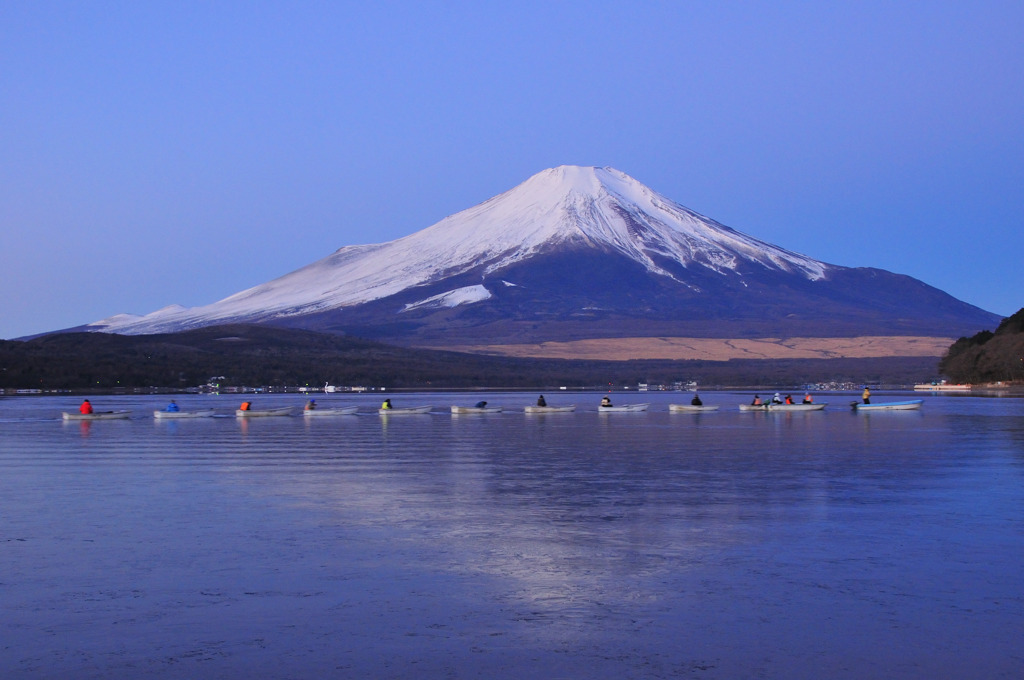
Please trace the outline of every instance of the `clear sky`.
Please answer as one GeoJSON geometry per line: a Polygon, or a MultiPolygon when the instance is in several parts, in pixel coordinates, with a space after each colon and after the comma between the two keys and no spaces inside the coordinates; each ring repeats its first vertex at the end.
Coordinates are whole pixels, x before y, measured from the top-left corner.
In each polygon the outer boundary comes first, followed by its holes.
{"type": "Polygon", "coordinates": [[[614,166],[681,204],[758,238],[836,265],[877,267],[911,275],[987,310],[1007,315],[1024,305],[1024,2],[1013,1],[839,2],[536,1],[492,2],[188,2],[34,2],[0,3],[0,339],[88,323],[120,312],[147,313],[169,304],[202,305],[286,273],[348,245],[393,240],[505,191],[542,169],[563,164],[614,166]]]}

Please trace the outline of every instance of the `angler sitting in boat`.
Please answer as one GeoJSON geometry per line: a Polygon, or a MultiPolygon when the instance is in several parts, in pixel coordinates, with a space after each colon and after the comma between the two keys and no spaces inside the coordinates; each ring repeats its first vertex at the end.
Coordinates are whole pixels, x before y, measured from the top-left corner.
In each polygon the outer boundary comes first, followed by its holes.
{"type": "Polygon", "coordinates": [[[240,405],[239,410],[242,411],[247,411],[251,410],[251,406],[252,406],[251,402],[247,401],[245,401],[240,405]]]}
{"type": "Polygon", "coordinates": [[[303,409],[307,411],[314,410],[317,408],[316,403],[314,399],[310,399],[305,405],[303,409]]]}
{"type": "Polygon", "coordinates": [[[784,402],[785,404],[792,405],[794,402],[791,395],[787,394],[784,402]]]}
{"type": "Polygon", "coordinates": [[[761,397],[760,399],[759,395],[755,395],[751,403],[751,405],[756,406],[761,406],[762,404],[761,397]]]}
{"type": "Polygon", "coordinates": [[[391,402],[392,401],[388,398],[386,399],[385,399],[381,407],[380,408],[385,410],[389,410],[393,408],[391,402]]]}
{"type": "Polygon", "coordinates": [[[601,401],[600,406],[603,407],[612,407],[613,405],[608,396],[604,396],[601,401]]]}
{"type": "Polygon", "coordinates": [[[771,400],[771,403],[775,404],[779,404],[783,403],[780,393],[775,393],[771,400]]]}
{"type": "Polygon", "coordinates": [[[166,406],[165,411],[168,412],[179,412],[180,410],[178,406],[174,400],[170,400],[172,401],[166,406]]]}
{"type": "Polygon", "coordinates": [[[475,408],[485,408],[488,402],[484,401],[480,401],[475,404],[475,408]]]}
{"type": "Polygon", "coordinates": [[[540,395],[537,400],[537,401],[536,405],[540,407],[546,407],[547,405],[546,401],[543,395],[540,395]]]}
{"type": "Polygon", "coordinates": [[[803,398],[802,403],[806,404],[810,404],[813,403],[813,399],[809,393],[805,393],[804,397],[803,398]]]}
{"type": "Polygon", "coordinates": [[[694,396],[691,401],[691,405],[698,406],[699,406],[703,405],[702,401],[699,396],[699,395],[695,393],[694,396]]]}
{"type": "Polygon", "coordinates": [[[89,400],[86,398],[80,406],[79,410],[81,414],[86,415],[94,413],[93,408],[89,400]]]}

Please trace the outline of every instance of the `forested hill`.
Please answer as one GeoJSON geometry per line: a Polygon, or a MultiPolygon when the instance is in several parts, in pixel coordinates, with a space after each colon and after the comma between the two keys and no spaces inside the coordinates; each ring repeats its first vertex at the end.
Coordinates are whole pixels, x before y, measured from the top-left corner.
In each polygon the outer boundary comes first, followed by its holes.
{"type": "Polygon", "coordinates": [[[232,325],[168,334],[128,336],[97,333],[71,333],[45,336],[26,341],[0,341],[0,388],[72,389],[161,388],[183,389],[203,384],[214,376],[224,376],[223,384],[252,386],[355,385],[424,389],[453,387],[548,388],[554,386],[587,387],[603,385],[671,384],[676,381],[696,380],[702,385],[780,385],[827,381],[907,384],[932,378],[936,365],[933,357],[904,357],[869,359],[686,361],[578,361],[547,359],[521,359],[395,347],[357,338],[264,326],[232,325]]]}
{"type": "Polygon", "coordinates": [[[157,387],[186,388],[206,383],[212,376],[224,376],[226,385],[320,386],[324,384],[410,386],[429,385],[435,378],[446,384],[465,381],[471,383],[482,374],[493,379],[500,372],[515,373],[515,366],[501,366],[495,361],[451,353],[411,350],[346,336],[254,325],[210,326],[186,332],[132,336],[103,333],[68,333],[43,336],[23,342],[0,342],[0,388],[80,388],[157,387]]]}
{"type": "Polygon", "coordinates": [[[1006,381],[1024,381],[1024,308],[1001,322],[995,331],[982,331],[969,338],[961,338],[952,345],[940,362],[940,372],[954,382],[979,383],[1006,381]]]}

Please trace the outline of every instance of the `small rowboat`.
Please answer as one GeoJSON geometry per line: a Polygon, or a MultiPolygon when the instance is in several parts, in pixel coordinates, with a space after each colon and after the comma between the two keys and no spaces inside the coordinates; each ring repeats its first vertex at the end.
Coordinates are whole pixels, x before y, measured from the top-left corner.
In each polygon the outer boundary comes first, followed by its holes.
{"type": "Polygon", "coordinates": [[[82,421],[105,420],[126,419],[130,418],[131,412],[127,410],[117,410],[115,411],[100,411],[87,414],[68,412],[62,412],[62,418],[66,421],[82,421]]]}
{"type": "Polygon", "coordinates": [[[189,411],[173,411],[157,410],[152,413],[155,419],[176,419],[197,418],[212,417],[215,413],[214,409],[205,409],[189,411]]]}
{"type": "Polygon", "coordinates": [[[681,404],[669,404],[669,412],[702,412],[715,411],[719,409],[719,405],[703,405],[681,404]]]}
{"type": "Polygon", "coordinates": [[[865,404],[858,402],[851,402],[851,407],[856,411],[896,410],[918,410],[923,402],[923,399],[903,401],[865,404]]]}
{"type": "Polygon", "coordinates": [[[457,406],[453,405],[451,408],[451,413],[456,414],[467,414],[490,413],[498,413],[502,412],[502,406],[472,407],[457,406]]]}
{"type": "Polygon", "coordinates": [[[524,410],[525,413],[567,413],[574,412],[576,408],[575,404],[571,405],[563,406],[526,406],[524,410]]]}
{"type": "Polygon", "coordinates": [[[748,404],[739,404],[739,411],[782,411],[786,412],[799,411],[816,411],[823,410],[828,403],[822,403],[809,403],[811,404],[797,403],[793,404],[767,403],[758,405],[748,404]]]}
{"type": "Polygon", "coordinates": [[[598,408],[598,411],[602,413],[617,412],[639,412],[646,411],[649,405],[648,403],[641,403],[637,404],[629,404],[617,406],[602,406],[598,408]]]}
{"type": "Polygon", "coordinates": [[[782,404],[772,403],[768,404],[768,411],[816,411],[823,410],[828,403],[823,402],[821,403],[806,403],[782,404]]]}
{"type": "Polygon", "coordinates": [[[382,409],[384,408],[378,409],[378,413],[383,416],[396,415],[423,414],[429,413],[432,407],[433,406],[428,405],[426,406],[398,408],[382,409]]]}
{"type": "Polygon", "coordinates": [[[264,409],[254,409],[244,410],[238,409],[235,413],[237,417],[246,418],[262,417],[283,416],[291,415],[293,411],[293,407],[280,407],[282,408],[264,409]]]}
{"type": "Polygon", "coordinates": [[[305,409],[302,414],[306,417],[320,417],[355,414],[358,410],[358,406],[347,406],[349,407],[305,409]]]}

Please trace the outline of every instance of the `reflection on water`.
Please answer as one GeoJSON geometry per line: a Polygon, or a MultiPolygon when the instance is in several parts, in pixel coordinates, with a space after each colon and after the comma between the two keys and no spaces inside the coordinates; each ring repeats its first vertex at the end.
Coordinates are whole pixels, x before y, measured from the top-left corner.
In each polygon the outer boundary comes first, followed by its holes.
{"type": "MultiPolygon", "coordinates": [[[[432,415],[377,416],[378,399],[319,398],[322,407],[360,403],[360,416],[237,419],[235,398],[179,398],[183,410],[214,404],[225,417],[156,421],[147,416],[163,402],[145,397],[96,398],[97,409],[130,408],[135,420],[60,423],[59,412],[77,406],[75,399],[43,398],[0,401],[0,512],[6,532],[0,547],[0,596],[5,601],[0,662],[6,677],[223,677],[228,675],[370,677],[679,677],[1017,677],[1022,669],[1017,649],[1024,592],[1021,503],[1024,426],[1020,401],[940,397],[927,400],[922,412],[857,414],[842,407],[809,413],[738,412],[750,395],[704,394],[705,403],[723,404],[715,413],[669,413],[666,406],[680,395],[650,393],[637,400],[652,403],[648,412],[597,414],[598,395],[574,395],[577,413],[523,414],[536,395],[487,395],[503,413],[451,416],[443,394],[402,395],[401,405],[436,404],[432,415]]],[[[284,395],[262,399],[258,409],[291,404],[284,395]]]]}

